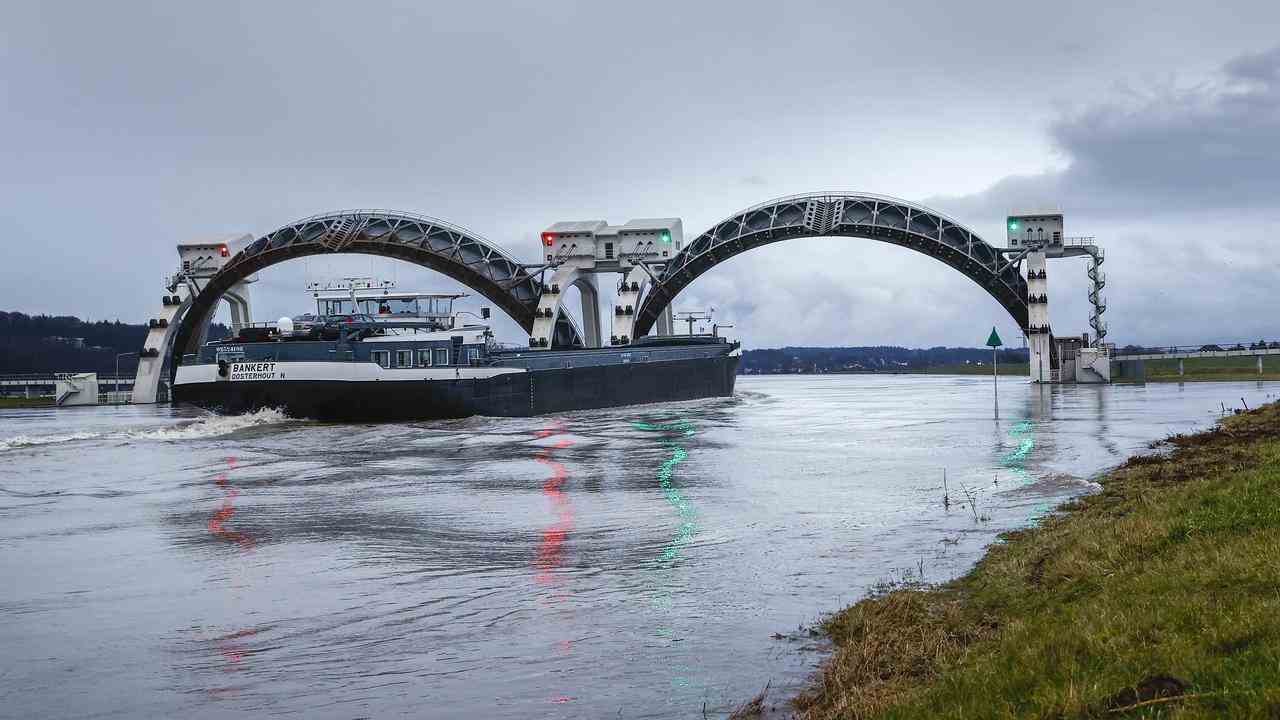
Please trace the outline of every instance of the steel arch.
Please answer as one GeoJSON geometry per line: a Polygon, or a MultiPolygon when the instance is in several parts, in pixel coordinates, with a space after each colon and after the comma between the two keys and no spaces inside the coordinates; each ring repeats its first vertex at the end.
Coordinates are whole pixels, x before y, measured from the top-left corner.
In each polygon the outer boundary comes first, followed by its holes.
{"type": "MultiPolygon", "coordinates": [[[[202,287],[183,318],[174,342],[171,368],[176,368],[184,354],[195,352],[201,322],[210,318],[223,294],[239,281],[267,267],[295,258],[328,253],[359,253],[401,259],[435,270],[469,286],[508,314],[525,329],[530,331],[543,284],[503,248],[463,228],[437,219],[390,210],[348,210],[309,217],[273,231],[245,247],[202,287]]],[[[564,328],[557,328],[557,339],[566,345],[574,343],[576,331],[567,321],[564,328]]]]}
{"type": "Polygon", "coordinates": [[[966,227],[940,213],[920,205],[895,198],[862,193],[825,192],[796,195],[766,201],[736,213],[698,236],[669,261],[643,300],[636,315],[635,336],[647,335],[663,310],[686,285],[722,261],[756,247],[788,239],[830,236],[864,238],[900,245],[938,259],[980,284],[1025,330],[1028,320],[1027,287],[1016,263],[1004,263],[998,251],[966,227]]]}

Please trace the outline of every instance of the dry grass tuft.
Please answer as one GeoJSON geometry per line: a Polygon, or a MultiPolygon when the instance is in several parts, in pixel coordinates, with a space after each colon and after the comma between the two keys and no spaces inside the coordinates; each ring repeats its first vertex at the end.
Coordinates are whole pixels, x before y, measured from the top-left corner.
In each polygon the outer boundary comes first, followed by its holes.
{"type": "Polygon", "coordinates": [[[765,707],[765,703],[771,685],[771,681],[753,698],[737,708],[728,716],[728,720],[749,720],[763,716],[765,707]]]}

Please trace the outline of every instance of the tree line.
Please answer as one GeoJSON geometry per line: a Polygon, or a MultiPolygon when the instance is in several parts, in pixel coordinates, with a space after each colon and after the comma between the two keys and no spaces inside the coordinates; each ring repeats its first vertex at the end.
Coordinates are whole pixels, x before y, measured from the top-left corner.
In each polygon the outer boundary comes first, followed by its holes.
{"type": "MultiPolygon", "coordinates": [[[[29,315],[19,312],[0,312],[0,373],[59,372],[96,372],[104,374],[114,373],[118,353],[135,353],[142,349],[148,330],[146,324],[128,324],[118,320],[87,322],[72,316],[29,315]]],[[[118,358],[121,374],[133,374],[136,369],[137,356],[118,358]]],[[[210,327],[209,338],[216,339],[227,336],[230,330],[219,322],[210,327]]]]}
{"type": "MultiPolygon", "coordinates": [[[[823,373],[838,372],[891,372],[918,371],[936,367],[983,363],[990,365],[992,357],[991,348],[967,348],[938,346],[925,349],[916,349],[897,346],[863,346],[859,347],[789,347],[743,351],[740,372],[748,374],[761,374],[811,372],[823,373]]],[[[1000,364],[1028,363],[1028,351],[1024,349],[1010,349],[997,352],[1000,364]]]]}

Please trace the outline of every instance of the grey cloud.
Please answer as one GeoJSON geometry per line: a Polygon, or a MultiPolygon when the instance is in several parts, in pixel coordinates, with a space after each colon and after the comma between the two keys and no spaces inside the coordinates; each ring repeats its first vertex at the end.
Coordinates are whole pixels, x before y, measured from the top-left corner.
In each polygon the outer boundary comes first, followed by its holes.
{"type": "MultiPolygon", "coordinates": [[[[1050,125],[1050,137],[1069,162],[1063,170],[1001,180],[983,192],[965,196],[929,198],[926,203],[969,224],[993,244],[1003,244],[1003,218],[1010,210],[1057,207],[1066,211],[1068,234],[1096,235],[1107,252],[1109,339],[1125,343],[1183,343],[1280,338],[1280,317],[1269,311],[1280,255],[1280,48],[1229,60],[1214,79],[1185,89],[1160,88],[1122,102],[1102,103],[1060,118],[1050,125]]],[[[732,297],[743,287],[772,298],[769,307],[726,305],[741,308],[741,325],[749,328],[755,344],[822,343],[824,335],[878,342],[927,343],[929,338],[965,343],[960,333],[974,315],[1009,320],[980,290],[935,263],[912,260],[897,279],[880,272],[895,259],[851,244],[836,257],[795,260],[790,274],[773,265],[745,263],[725,269],[737,279],[692,286],[685,301],[732,297]],[[865,288],[830,282],[843,268],[858,268],[856,282],[898,291],[878,298],[865,288]],[[912,318],[906,325],[878,322],[879,316],[912,318]],[[858,320],[842,327],[838,319],[847,315],[858,320]],[[826,317],[828,324],[810,324],[810,317],[826,317]],[[821,311],[837,298],[838,311],[821,311]],[[916,308],[930,308],[919,318],[916,308]]],[[[1054,261],[1054,320],[1062,334],[1089,330],[1084,261],[1054,261]]]]}
{"type": "Polygon", "coordinates": [[[1150,91],[1136,98],[1089,107],[1052,123],[1049,136],[1070,162],[1064,170],[1031,176],[1009,177],[977,195],[955,198],[934,198],[931,202],[971,216],[1001,217],[1009,208],[1059,206],[1090,216],[1144,216],[1202,212],[1211,209],[1231,210],[1274,208],[1280,189],[1280,49],[1245,55],[1228,62],[1215,79],[1186,89],[1166,88],[1150,91]]]}

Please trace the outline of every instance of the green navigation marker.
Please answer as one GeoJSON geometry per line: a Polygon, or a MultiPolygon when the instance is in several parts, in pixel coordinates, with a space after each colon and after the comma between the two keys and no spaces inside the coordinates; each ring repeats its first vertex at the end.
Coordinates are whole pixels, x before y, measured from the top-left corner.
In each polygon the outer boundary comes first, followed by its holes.
{"type": "Polygon", "coordinates": [[[986,342],[987,347],[998,347],[1004,345],[995,327],[993,327],[989,337],[986,342]]]}
{"type": "Polygon", "coordinates": [[[992,348],[993,354],[992,364],[993,374],[993,393],[994,417],[998,420],[999,415],[998,410],[998,352],[997,348],[1004,345],[994,325],[991,332],[986,342],[987,346],[992,348]]]}

